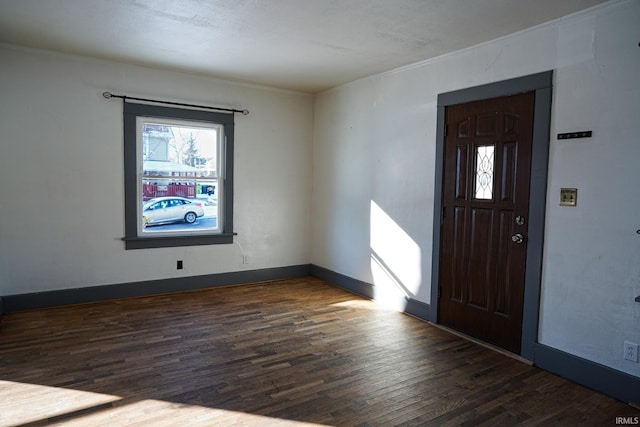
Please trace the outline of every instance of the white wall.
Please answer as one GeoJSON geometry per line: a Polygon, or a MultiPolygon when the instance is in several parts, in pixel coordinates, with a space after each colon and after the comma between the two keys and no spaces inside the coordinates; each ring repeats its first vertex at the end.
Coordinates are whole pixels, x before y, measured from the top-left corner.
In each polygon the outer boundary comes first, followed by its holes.
{"type": "Polygon", "coordinates": [[[640,24],[640,1],[615,2],[479,46],[402,69],[362,79],[319,95],[315,107],[313,167],[314,175],[312,263],[375,285],[376,294],[408,295],[428,304],[430,300],[437,94],[554,69],[555,73],[551,134],[592,129],[594,138],[558,141],[552,136],[551,145],[539,339],[541,343],[640,377],[640,364],[622,360],[623,340],[640,342],[640,305],[632,300],[640,293],[640,203],[640,140],[640,24]],[[558,206],[560,187],[578,187],[578,207],[572,208],[558,206]]]}
{"type": "Polygon", "coordinates": [[[0,295],[7,295],[108,284],[313,263],[376,285],[379,296],[405,294],[430,304],[436,105],[437,94],[551,69],[555,70],[552,133],[593,129],[592,139],[557,141],[552,137],[539,342],[638,376],[640,365],[622,360],[622,341],[640,342],[640,304],[632,301],[640,292],[640,200],[639,182],[640,134],[640,2],[631,0],[610,3],[577,15],[460,52],[348,84],[313,98],[307,95],[231,83],[200,76],[0,45],[0,295]],[[121,101],[101,98],[104,90],[141,96],[251,109],[251,114],[236,119],[235,244],[225,245],[124,251],[121,101]],[[578,208],[564,208],[557,206],[560,187],[579,188],[578,208]],[[177,258],[185,261],[185,270],[174,269],[177,258]],[[249,255],[250,264],[242,265],[242,254],[249,255]]]}
{"type": "Polygon", "coordinates": [[[309,95],[236,84],[195,75],[0,45],[0,287],[0,296],[60,289],[304,264],[310,263],[311,148],[313,117],[313,98],[309,95]],[[223,245],[136,250],[126,251],[121,240],[124,234],[122,103],[118,99],[104,100],[102,91],[191,103],[250,109],[250,116],[236,115],[235,138],[235,230],[238,234],[233,245],[223,245]],[[176,270],[177,259],[184,260],[184,270],[176,270]],[[242,265],[242,254],[249,256],[249,264],[242,265]]]}

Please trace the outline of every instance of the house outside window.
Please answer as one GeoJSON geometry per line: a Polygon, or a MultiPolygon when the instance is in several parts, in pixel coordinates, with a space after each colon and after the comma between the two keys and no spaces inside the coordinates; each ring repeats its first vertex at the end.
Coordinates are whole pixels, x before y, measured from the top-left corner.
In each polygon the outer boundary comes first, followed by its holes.
{"type": "Polygon", "coordinates": [[[127,249],[134,249],[232,243],[233,239],[233,145],[234,123],[232,114],[124,102],[125,185],[125,245],[127,249]]]}

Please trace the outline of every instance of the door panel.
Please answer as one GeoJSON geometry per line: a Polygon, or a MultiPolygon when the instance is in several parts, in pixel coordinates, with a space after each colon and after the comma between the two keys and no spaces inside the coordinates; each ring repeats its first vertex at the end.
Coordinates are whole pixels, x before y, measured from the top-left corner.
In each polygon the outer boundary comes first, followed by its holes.
{"type": "Polygon", "coordinates": [[[488,310],[488,299],[487,290],[489,275],[491,274],[487,256],[490,252],[491,241],[490,237],[493,221],[493,213],[491,209],[472,208],[471,213],[471,224],[469,237],[470,243],[470,265],[469,263],[470,274],[468,290],[468,304],[480,310],[488,310]]]}
{"type": "Polygon", "coordinates": [[[527,218],[528,213],[534,93],[518,95],[447,107],[446,113],[448,134],[445,138],[445,152],[441,240],[439,318],[441,323],[519,353],[521,337],[526,251],[527,218]],[[515,235],[522,235],[522,239],[511,240],[515,235]]]}

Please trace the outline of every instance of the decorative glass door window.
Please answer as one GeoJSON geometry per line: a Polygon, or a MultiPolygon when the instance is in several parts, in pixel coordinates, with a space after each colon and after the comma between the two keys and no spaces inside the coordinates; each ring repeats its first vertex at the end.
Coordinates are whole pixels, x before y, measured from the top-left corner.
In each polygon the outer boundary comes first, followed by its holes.
{"type": "Polygon", "coordinates": [[[493,199],[493,187],[495,163],[494,155],[495,147],[493,144],[488,146],[477,146],[475,149],[476,154],[475,177],[475,183],[474,198],[477,199],[489,200],[493,199]]]}

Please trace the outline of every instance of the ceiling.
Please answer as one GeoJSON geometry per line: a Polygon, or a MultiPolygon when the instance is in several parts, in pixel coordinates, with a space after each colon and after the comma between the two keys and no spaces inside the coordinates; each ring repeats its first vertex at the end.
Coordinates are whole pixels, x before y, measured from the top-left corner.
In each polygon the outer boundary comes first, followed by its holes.
{"type": "Polygon", "coordinates": [[[314,93],[367,76],[421,61],[488,41],[605,2],[598,0],[188,0],[0,0],[0,43],[8,43],[170,69],[182,70],[231,80],[314,93]]]}

